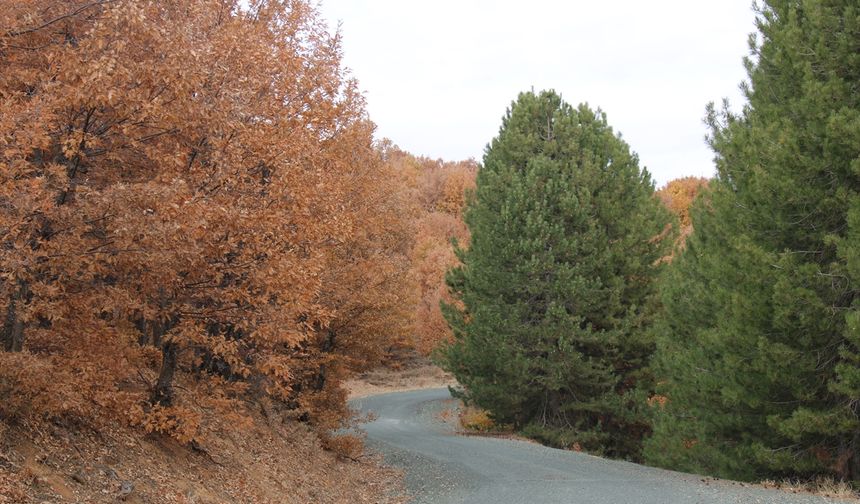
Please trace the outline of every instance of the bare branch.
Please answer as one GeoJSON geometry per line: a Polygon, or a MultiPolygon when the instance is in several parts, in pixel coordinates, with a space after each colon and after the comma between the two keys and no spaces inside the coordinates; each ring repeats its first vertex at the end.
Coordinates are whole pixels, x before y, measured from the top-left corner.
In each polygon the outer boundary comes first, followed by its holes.
{"type": "Polygon", "coordinates": [[[84,11],[94,7],[116,2],[120,0],[100,0],[80,7],[74,11],[46,22],[38,26],[26,29],[8,31],[5,36],[10,37],[14,37],[38,31],[48,27],[60,21],[74,17],[84,11]]]}

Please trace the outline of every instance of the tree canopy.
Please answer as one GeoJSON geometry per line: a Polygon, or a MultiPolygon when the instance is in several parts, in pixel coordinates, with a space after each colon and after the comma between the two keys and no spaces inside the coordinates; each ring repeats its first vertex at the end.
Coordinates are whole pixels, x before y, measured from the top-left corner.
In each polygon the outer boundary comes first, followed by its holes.
{"type": "Polygon", "coordinates": [[[860,395],[860,339],[858,309],[858,226],[860,222],[860,103],[860,11],[854,1],[828,0],[807,2],[767,1],[758,12],[758,35],[752,39],[745,92],[749,102],[739,114],[711,109],[709,115],[718,174],[692,213],[693,232],[686,251],[673,264],[661,288],[664,311],[658,323],[658,374],[668,401],[658,417],[654,437],[648,442],[648,460],[679,469],[745,479],[802,475],[829,475],[856,480],[860,475],[860,423],[857,399],[860,395]]]}
{"type": "Polygon", "coordinates": [[[465,399],[489,410],[497,421],[513,424],[550,443],[567,446],[575,445],[619,455],[635,455],[644,426],[634,405],[634,390],[653,348],[644,331],[653,313],[652,282],[667,246],[669,215],[653,195],[653,183],[625,142],[607,125],[605,115],[584,105],[574,108],[553,91],[521,93],[505,116],[498,135],[487,148],[474,197],[467,205],[465,219],[472,237],[468,248],[457,250],[462,264],[449,272],[448,283],[456,300],[444,308],[455,339],[442,349],[440,361],[461,382],[465,399]]]}
{"type": "Polygon", "coordinates": [[[200,434],[210,412],[241,412],[241,399],[266,395],[328,429],[342,419],[346,409],[336,369],[361,367],[380,360],[388,341],[408,330],[395,313],[412,309],[398,279],[408,273],[409,223],[400,214],[402,194],[372,143],[372,128],[356,85],[340,64],[340,36],[330,34],[309,1],[168,0],[163,2],[41,1],[0,3],[0,107],[0,311],[4,315],[0,336],[0,414],[122,418],[149,431],[163,431],[187,441],[200,434]]]}

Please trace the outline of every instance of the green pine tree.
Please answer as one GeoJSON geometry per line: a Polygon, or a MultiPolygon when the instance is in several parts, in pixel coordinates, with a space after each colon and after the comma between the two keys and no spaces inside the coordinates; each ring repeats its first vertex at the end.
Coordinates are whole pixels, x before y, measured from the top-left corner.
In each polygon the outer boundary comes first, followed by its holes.
{"type": "Polygon", "coordinates": [[[652,463],[685,470],[741,479],[829,474],[852,480],[860,479],[860,319],[858,315],[860,278],[860,5],[854,0],[772,0],[758,10],[759,37],[751,39],[752,57],[747,60],[749,83],[744,87],[749,103],[740,115],[709,110],[718,175],[693,214],[694,232],[685,251],[661,280],[661,295],[665,310],[656,325],[658,357],[655,367],[669,401],[656,420],[654,436],[646,443],[645,457],[652,463]]]}
{"type": "Polygon", "coordinates": [[[614,455],[636,457],[646,428],[635,387],[647,374],[646,365],[654,345],[644,331],[653,315],[653,281],[661,259],[667,252],[669,215],[654,196],[653,183],[625,142],[608,127],[604,114],[582,105],[574,109],[552,92],[522,93],[505,116],[498,136],[487,149],[475,192],[464,217],[472,235],[469,248],[458,252],[462,265],[448,273],[448,284],[458,303],[442,307],[456,338],[440,352],[440,362],[463,384],[465,399],[488,410],[497,421],[509,423],[550,444],[568,446],[578,443],[582,448],[614,455]]]}

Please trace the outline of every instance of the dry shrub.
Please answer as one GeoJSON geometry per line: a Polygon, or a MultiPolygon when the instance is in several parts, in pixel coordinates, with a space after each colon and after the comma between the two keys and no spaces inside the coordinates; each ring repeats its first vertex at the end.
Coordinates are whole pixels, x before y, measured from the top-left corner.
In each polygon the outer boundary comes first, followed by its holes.
{"type": "Polygon", "coordinates": [[[646,401],[649,407],[658,407],[664,409],[669,400],[668,396],[656,394],[649,397],[646,401]]]}
{"type": "Polygon", "coordinates": [[[322,437],[321,440],[324,448],[338,455],[338,456],[352,460],[356,460],[362,455],[364,448],[364,443],[362,438],[352,434],[344,434],[340,435],[327,435],[322,437]]]}
{"type": "Polygon", "coordinates": [[[497,430],[498,426],[492,419],[487,411],[474,407],[468,406],[463,408],[460,414],[460,423],[463,428],[470,431],[485,432],[489,432],[497,430]]]}
{"type": "Polygon", "coordinates": [[[69,418],[81,420],[88,419],[93,420],[115,418],[129,408],[141,395],[115,389],[118,378],[105,371],[105,380],[80,380],[87,369],[81,369],[81,360],[69,362],[61,356],[35,355],[25,351],[20,353],[0,353],[0,403],[0,417],[13,421],[43,418],[69,418]]]}
{"type": "MultiPolygon", "coordinates": [[[[667,208],[678,217],[680,227],[676,241],[676,250],[682,250],[685,246],[687,237],[694,231],[690,213],[691,207],[697,196],[708,187],[709,180],[705,178],[691,177],[686,177],[673,180],[657,191],[656,195],[667,208]]],[[[664,258],[665,261],[670,261],[674,257],[674,253],[664,258]]]]}
{"type": "Polygon", "coordinates": [[[22,504],[26,502],[30,502],[27,496],[25,482],[20,474],[14,474],[1,465],[0,467],[0,504],[22,504]]]}
{"type": "Polygon", "coordinates": [[[670,181],[656,193],[661,202],[671,211],[677,215],[680,221],[682,228],[686,228],[692,225],[689,211],[692,204],[696,197],[703,189],[707,188],[709,182],[707,178],[689,177],[685,177],[670,181]]]}
{"type": "Polygon", "coordinates": [[[157,404],[145,410],[141,407],[131,413],[130,420],[131,425],[141,427],[146,433],[159,433],[168,435],[181,443],[188,443],[200,437],[201,433],[202,414],[190,408],[181,406],[174,406],[164,407],[157,404]]]}
{"type": "Polygon", "coordinates": [[[823,497],[854,502],[860,502],[860,495],[850,483],[826,477],[822,477],[811,481],[787,480],[778,481],[769,479],[761,482],[761,485],[766,488],[777,489],[787,492],[794,493],[807,493],[823,497]]]}

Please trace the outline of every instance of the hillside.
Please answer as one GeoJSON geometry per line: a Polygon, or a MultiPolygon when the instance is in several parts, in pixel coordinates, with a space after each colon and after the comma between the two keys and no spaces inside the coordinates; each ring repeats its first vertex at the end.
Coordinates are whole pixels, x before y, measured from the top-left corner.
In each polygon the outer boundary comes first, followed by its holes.
{"type": "Polygon", "coordinates": [[[168,438],[152,435],[141,438],[137,433],[118,426],[96,430],[54,423],[13,426],[0,422],[0,503],[9,504],[86,502],[91,503],[184,503],[214,504],[227,503],[332,503],[369,503],[400,504],[399,472],[381,467],[377,459],[365,456],[355,460],[345,459],[323,450],[315,434],[302,425],[262,408],[255,416],[255,426],[240,435],[226,430],[222,436],[214,436],[192,447],[183,446],[168,438]]]}

